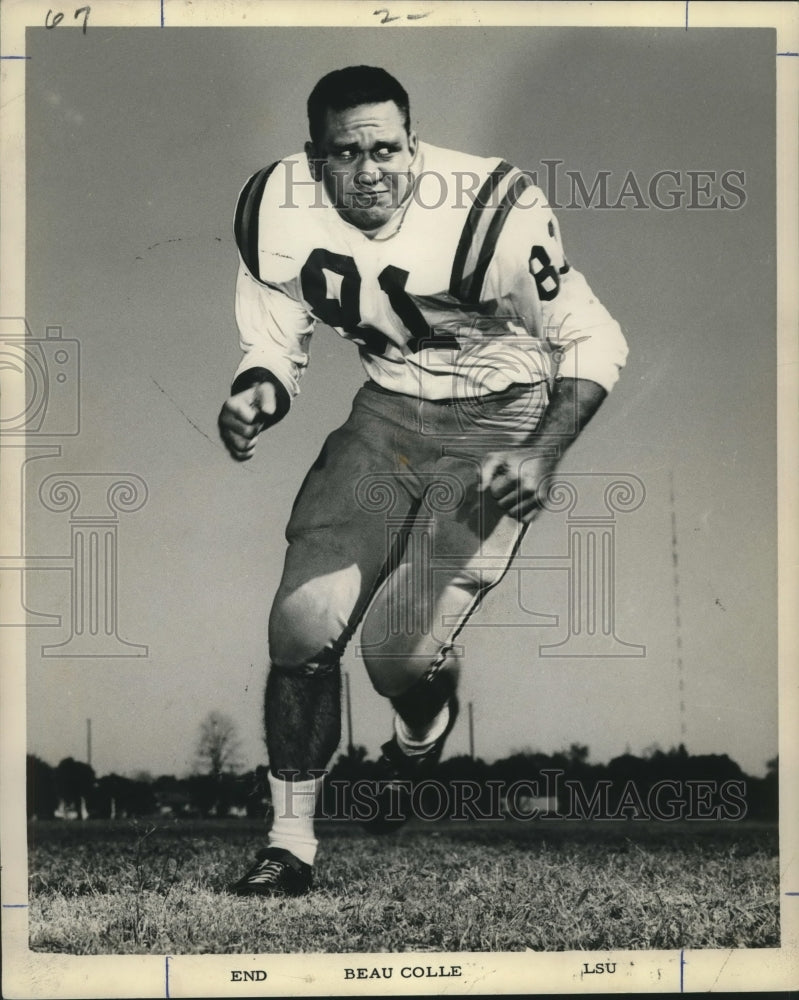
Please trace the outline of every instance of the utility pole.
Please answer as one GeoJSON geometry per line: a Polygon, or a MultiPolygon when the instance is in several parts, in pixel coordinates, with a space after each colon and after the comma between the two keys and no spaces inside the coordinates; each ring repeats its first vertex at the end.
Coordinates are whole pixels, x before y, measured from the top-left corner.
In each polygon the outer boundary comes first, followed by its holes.
{"type": "Polygon", "coordinates": [[[676,649],[676,659],[678,690],[678,699],[680,734],[680,742],[683,746],[686,741],[685,680],[684,664],[682,655],[683,643],[680,592],[680,579],[675,494],[673,470],[669,475],[670,489],[672,564],[673,574],[675,627],[676,649]]]}
{"type": "Polygon", "coordinates": [[[92,742],[91,723],[91,719],[87,718],[86,722],[87,730],[87,764],[91,767],[92,757],[92,742]]]}
{"type": "Polygon", "coordinates": [[[348,754],[352,756],[354,749],[353,735],[352,716],[350,687],[349,674],[346,670],[344,673],[346,710],[347,719],[348,741],[348,754]]]}
{"type": "Polygon", "coordinates": [[[469,701],[468,706],[469,737],[469,753],[471,758],[474,759],[475,755],[474,748],[474,732],[473,709],[473,702],[469,701]]]}

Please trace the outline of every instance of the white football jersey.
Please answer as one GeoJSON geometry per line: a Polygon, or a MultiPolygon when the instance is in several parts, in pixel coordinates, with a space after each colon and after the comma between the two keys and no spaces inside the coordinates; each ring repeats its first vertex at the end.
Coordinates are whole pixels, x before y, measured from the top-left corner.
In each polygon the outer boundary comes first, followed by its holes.
{"type": "Polygon", "coordinates": [[[582,277],[565,259],[556,220],[542,192],[527,175],[502,160],[477,157],[420,143],[412,168],[412,192],[385,226],[368,236],[344,220],[333,207],[321,182],[313,182],[304,153],[288,157],[256,173],[243,188],[236,208],[235,231],[241,258],[236,293],[236,316],[244,355],[236,375],[256,366],[271,371],[294,397],[309,359],[309,341],[317,320],[333,328],[341,337],[358,345],[366,374],[384,389],[428,399],[456,399],[500,391],[515,383],[532,384],[560,375],[594,380],[609,392],[626,360],[627,348],[623,333],[582,277]]]}

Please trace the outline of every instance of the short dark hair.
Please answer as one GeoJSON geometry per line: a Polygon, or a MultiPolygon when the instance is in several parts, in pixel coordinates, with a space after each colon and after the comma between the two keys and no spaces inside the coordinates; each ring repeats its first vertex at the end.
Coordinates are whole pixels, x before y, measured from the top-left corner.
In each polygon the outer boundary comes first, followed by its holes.
{"type": "Polygon", "coordinates": [[[366,104],[373,104],[393,101],[403,115],[406,132],[410,133],[410,111],[408,94],[399,82],[390,74],[382,68],[360,65],[332,71],[318,81],[308,98],[307,108],[310,136],[313,143],[318,146],[324,133],[326,112],[330,110],[340,111],[366,104]]]}

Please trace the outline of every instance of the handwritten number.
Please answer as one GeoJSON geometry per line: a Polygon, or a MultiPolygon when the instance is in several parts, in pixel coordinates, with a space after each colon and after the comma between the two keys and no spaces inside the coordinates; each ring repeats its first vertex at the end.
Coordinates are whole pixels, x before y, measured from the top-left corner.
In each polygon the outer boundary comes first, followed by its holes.
{"type": "Polygon", "coordinates": [[[85,6],[80,8],[75,11],[74,18],[77,19],[82,13],[84,17],[82,29],[82,33],[85,35],[87,31],[88,20],[89,14],[91,10],[90,6],[85,6]]]}
{"type": "MultiPolygon", "coordinates": [[[[373,16],[384,15],[380,23],[385,24],[401,19],[400,15],[391,16],[390,12],[388,8],[384,8],[373,11],[373,16]]],[[[405,15],[405,20],[419,20],[429,16],[430,11],[420,14],[411,14],[405,15]]]]}
{"type": "MultiPolygon", "coordinates": [[[[45,19],[45,27],[52,30],[64,20],[64,12],[53,13],[52,9],[49,9],[45,19]]],[[[87,32],[88,20],[91,9],[90,5],[76,9],[74,15],[74,19],[78,19],[83,14],[83,18],[82,32],[85,36],[87,32]]]]}

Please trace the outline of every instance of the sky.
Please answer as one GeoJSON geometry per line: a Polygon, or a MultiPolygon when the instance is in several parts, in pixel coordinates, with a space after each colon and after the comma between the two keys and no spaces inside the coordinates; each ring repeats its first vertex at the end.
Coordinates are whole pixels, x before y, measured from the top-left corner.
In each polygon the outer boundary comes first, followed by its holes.
{"type": "MultiPolygon", "coordinates": [[[[382,65],[405,82],[419,136],[437,145],[503,158],[546,177],[545,160],[558,162],[557,212],[567,255],[623,327],[630,345],[629,363],[606,405],[563,461],[562,472],[637,477],[644,502],[615,521],[615,636],[645,652],[635,657],[541,655],[541,648],[566,638],[567,572],[530,567],[568,552],[566,515],[546,512],[526,535],[523,568],[510,573],[463,632],[462,702],[473,702],[476,753],[489,761],[524,748],[553,752],[576,742],[588,744],[592,761],[684,742],[691,753],[728,753],[753,775],[777,752],[776,393],[774,66],[775,36],[771,30],[465,28],[453,29],[100,29],[84,34],[38,28],[27,33],[27,321],[38,339],[49,325],[61,327],[80,394],[79,434],[39,437],[51,448],[25,470],[26,551],[42,568],[24,574],[28,610],[62,618],[61,625],[30,624],[27,671],[29,750],[54,764],[64,756],[86,757],[86,719],[92,720],[92,763],[98,773],[188,773],[201,721],[210,710],[223,710],[238,722],[243,767],[265,762],[261,721],[268,610],[282,569],[285,524],[295,493],[328,433],[344,420],[363,375],[355,349],[324,327],[314,334],[311,365],[290,415],[259,442],[257,457],[243,467],[231,461],[217,439],[216,418],[239,358],[232,303],[237,260],[231,220],[238,190],[257,168],[301,149],[306,137],[304,99],[318,78],[333,68],[360,62],[382,65]],[[139,509],[119,512],[115,524],[117,636],[116,651],[143,655],[44,656],[42,648],[67,641],[73,608],[69,567],[75,517],[93,515],[88,494],[127,476],[147,485],[139,509]],[[603,170],[614,203],[630,170],[644,187],[663,169],[678,172],[672,186],[690,192],[691,171],[715,171],[710,196],[720,195],[722,174],[737,171],[737,208],[675,207],[570,207],[568,171],[579,171],[589,184],[603,170]],[[48,509],[39,490],[55,475],[78,480],[88,499],[78,511],[48,509]],[[558,616],[558,624],[542,625],[536,615],[558,616]]],[[[369,686],[355,641],[344,659],[352,693],[354,739],[374,754],[390,730],[390,708],[369,686]]],[[[448,753],[466,753],[469,733],[463,720],[450,737],[448,753]]]]}

